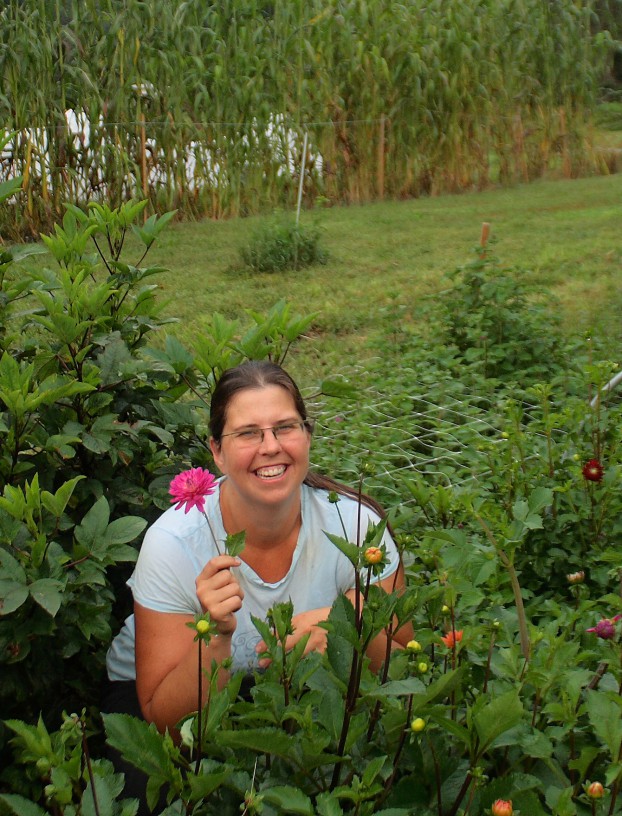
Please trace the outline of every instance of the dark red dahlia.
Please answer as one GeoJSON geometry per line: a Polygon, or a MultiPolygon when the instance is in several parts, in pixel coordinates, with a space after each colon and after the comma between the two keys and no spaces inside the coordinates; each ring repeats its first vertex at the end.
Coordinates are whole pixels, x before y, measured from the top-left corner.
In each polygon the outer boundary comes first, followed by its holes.
{"type": "Polygon", "coordinates": [[[601,463],[596,459],[591,459],[582,467],[582,473],[585,479],[589,481],[598,482],[602,481],[604,472],[604,469],[601,463]]]}

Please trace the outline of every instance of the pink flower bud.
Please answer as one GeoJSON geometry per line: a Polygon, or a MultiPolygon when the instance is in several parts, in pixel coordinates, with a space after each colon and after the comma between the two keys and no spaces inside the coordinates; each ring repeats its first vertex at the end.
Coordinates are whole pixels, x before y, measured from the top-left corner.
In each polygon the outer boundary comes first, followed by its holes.
{"type": "Polygon", "coordinates": [[[599,621],[596,626],[588,629],[585,631],[595,633],[600,639],[611,640],[616,636],[616,629],[615,625],[617,621],[621,619],[622,615],[618,615],[611,619],[604,618],[599,621]]]}
{"type": "Polygon", "coordinates": [[[573,585],[583,583],[585,578],[585,571],[577,571],[566,576],[569,584],[573,585]]]}

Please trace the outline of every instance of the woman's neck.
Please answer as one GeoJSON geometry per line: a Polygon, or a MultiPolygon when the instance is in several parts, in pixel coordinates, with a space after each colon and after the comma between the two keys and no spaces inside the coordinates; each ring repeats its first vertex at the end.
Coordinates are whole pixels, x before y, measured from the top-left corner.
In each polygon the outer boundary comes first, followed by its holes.
{"type": "Polygon", "coordinates": [[[230,535],[245,530],[245,546],[240,557],[262,580],[268,583],[275,583],[283,579],[290,569],[302,522],[300,493],[296,499],[284,506],[256,507],[247,507],[232,499],[236,498],[225,482],[221,485],[220,496],[220,506],[223,524],[226,533],[230,535]]]}
{"type": "Polygon", "coordinates": [[[260,505],[246,506],[235,493],[225,479],[220,487],[220,507],[224,529],[229,536],[244,530],[246,534],[246,545],[258,549],[270,549],[291,541],[292,535],[297,539],[301,524],[301,496],[299,492],[289,503],[282,505],[260,505]]]}

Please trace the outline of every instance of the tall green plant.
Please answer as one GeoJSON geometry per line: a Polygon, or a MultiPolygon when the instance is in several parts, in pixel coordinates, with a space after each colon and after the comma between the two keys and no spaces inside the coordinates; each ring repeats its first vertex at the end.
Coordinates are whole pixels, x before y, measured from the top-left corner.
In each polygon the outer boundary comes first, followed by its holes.
{"type": "Polygon", "coordinates": [[[58,219],[63,201],[110,200],[115,206],[130,198],[147,198],[159,213],[173,208],[190,217],[239,215],[296,204],[301,172],[305,202],[312,203],[319,194],[344,203],[484,186],[491,180],[507,182],[537,178],[551,166],[570,176],[600,167],[591,146],[590,119],[611,38],[591,26],[594,1],[562,0],[548,5],[535,0],[483,0],[377,5],[352,1],[267,3],[257,0],[206,5],[163,1],[51,2],[8,3],[1,14],[6,46],[0,53],[0,122],[14,132],[9,172],[25,176],[25,208],[3,214],[13,229],[34,233],[58,219]],[[66,110],[74,110],[75,122],[67,123],[66,110]],[[302,157],[305,131],[310,145],[302,157]]]}
{"type": "Polygon", "coordinates": [[[49,258],[28,267],[29,253],[8,249],[0,254],[0,658],[3,680],[0,697],[5,714],[33,721],[42,709],[49,723],[65,705],[82,706],[96,701],[107,645],[130,601],[120,589],[137,552],[135,544],[149,520],[170,503],[167,491],[171,476],[186,466],[212,463],[207,440],[207,403],[216,378],[226,368],[245,359],[270,357],[281,362],[312,318],[297,315],[282,301],[266,315],[252,313],[250,328],[215,315],[211,335],[197,342],[196,355],[171,337],[149,342],[174,319],[164,315],[155,278],[161,269],[143,262],[173,214],[144,218],[145,200],[113,208],[93,202],[85,212],[69,204],[62,222],[43,241],[49,258]]]}

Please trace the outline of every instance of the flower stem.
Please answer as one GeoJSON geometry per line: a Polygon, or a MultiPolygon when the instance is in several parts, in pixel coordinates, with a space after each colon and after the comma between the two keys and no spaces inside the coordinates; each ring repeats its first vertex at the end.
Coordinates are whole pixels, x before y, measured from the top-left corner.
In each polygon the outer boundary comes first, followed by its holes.
{"type": "Polygon", "coordinates": [[[222,555],[220,548],[207,513],[203,510],[203,514],[205,518],[207,523],[215,545],[218,555],[222,555]]]}
{"type": "Polygon", "coordinates": [[[498,553],[503,564],[506,568],[509,575],[514,597],[518,619],[519,633],[522,654],[526,661],[529,661],[531,648],[525,611],[519,581],[514,566],[504,551],[498,544],[492,532],[482,517],[476,513],[476,517],[482,527],[487,538],[493,545],[498,553]]]}
{"type": "Polygon", "coordinates": [[[198,775],[200,766],[202,747],[202,696],[203,698],[202,687],[203,676],[202,669],[202,641],[199,637],[198,642],[198,697],[197,720],[197,753],[195,767],[195,775],[198,775]]]}

